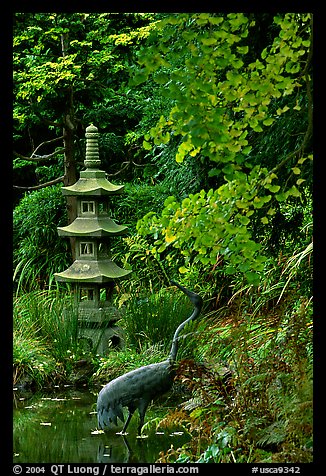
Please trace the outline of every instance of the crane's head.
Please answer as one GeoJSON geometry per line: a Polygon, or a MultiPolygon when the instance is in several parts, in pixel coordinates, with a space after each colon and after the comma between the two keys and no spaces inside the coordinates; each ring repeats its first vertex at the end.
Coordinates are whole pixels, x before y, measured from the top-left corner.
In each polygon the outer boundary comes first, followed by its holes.
{"type": "Polygon", "coordinates": [[[187,295],[198,311],[199,313],[202,307],[203,303],[202,297],[197,294],[191,291],[190,291],[183,286],[176,282],[172,280],[171,279],[171,284],[175,285],[187,295]]]}

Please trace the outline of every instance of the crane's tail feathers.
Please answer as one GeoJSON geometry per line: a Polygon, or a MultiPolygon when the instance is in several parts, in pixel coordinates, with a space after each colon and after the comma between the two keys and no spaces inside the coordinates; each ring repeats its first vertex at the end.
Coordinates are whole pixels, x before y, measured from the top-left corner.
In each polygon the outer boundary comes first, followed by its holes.
{"type": "Polygon", "coordinates": [[[201,297],[197,294],[189,290],[175,281],[171,280],[171,284],[175,285],[176,286],[181,290],[188,296],[190,300],[195,306],[197,308],[200,310],[203,304],[203,301],[201,297]]]}
{"type": "Polygon", "coordinates": [[[124,421],[124,417],[121,405],[118,405],[114,407],[109,406],[107,408],[103,406],[102,407],[98,409],[97,413],[98,423],[99,428],[103,430],[110,427],[112,423],[117,426],[117,418],[119,418],[123,423],[124,421]]]}

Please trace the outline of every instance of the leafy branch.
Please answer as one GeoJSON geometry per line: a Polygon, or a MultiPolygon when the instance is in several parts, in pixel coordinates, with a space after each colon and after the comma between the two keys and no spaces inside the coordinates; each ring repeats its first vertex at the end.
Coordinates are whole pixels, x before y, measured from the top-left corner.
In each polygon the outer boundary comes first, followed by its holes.
{"type": "Polygon", "coordinates": [[[312,136],[313,130],[313,101],[311,79],[309,73],[309,69],[311,65],[312,58],[313,52],[313,20],[311,16],[310,24],[311,28],[309,43],[309,48],[307,56],[307,60],[304,68],[302,74],[298,77],[304,77],[305,81],[307,96],[307,111],[308,125],[305,133],[304,138],[300,146],[295,150],[289,154],[278,164],[270,171],[270,175],[274,173],[280,169],[288,162],[292,159],[297,156],[302,156],[312,136]]]}
{"type": "MultiPolygon", "coordinates": [[[[176,155],[176,162],[183,162],[185,157],[206,157],[220,166],[209,171],[210,177],[223,175],[224,181],[217,189],[202,190],[178,203],[174,197],[169,197],[164,204],[161,216],[149,214],[139,221],[137,226],[139,234],[152,235],[156,238],[152,253],[164,253],[171,260],[177,249],[184,259],[184,266],[179,267],[179,272],[187,273],[195,263],[200,263],[205,267],[215,266],[221,255],[225,262],[224,270],[225,274],[243,273],[251,284],[259,284],[259,273],[263,271],[266,258],[261,252],[262,245],[253,239],[253,223],[257,221],[267,226],[276,211],[270,203],[275,198],[277,202],[284,202],[290,197],[300,197],[302,192],[296,187],[306,181],[302,178],[297,178],[296,183],[286,190],[286,183],[276,184],[276,172],[299,154],[298,164],[290,170],[295,176],[301,174],[301,164],[312,155],[303,156],[312,134],[312,101],[311,84],[308,72],[312,56],[312,46],[311,19],[309,15],[286,14],[274,17],[274,22],[280,29],[271,46],[266,47],[255,61],[245,64],[245,56],[250,50],[244,43],[253,24],[242,14],[230,14],[218,17],[207,14],[194,14],[191,29],[186,17],[166,19],[165,24],[173,24],[175,28],[162,29],[163,33],[159,44],[151,47],[142,57],[141,62],[144,66],[136,82],[146,80],[149,74],[168,91],[167,95],[175,101],[167,119],[162,116],[156,125],[145,136],[144,149],[151,150],[150,138],[156,145],[168,143],[173,135],[183,136],[176,155]],[[302,84],[301,78],[305,82],[308,102],[308,125],[301,145],[290,153],[270,170],[251,156],[252,146],[249,141],[253,133],[262,133],[291,108],[292,98],[284,107],[280,107],[274,113],[272,105],[284,103],[302,84]],[[192,53],[176,58],[172,56],[178,48],[192,53]],[[201,31],[199,35],[194,32],[205,23],[210,25],[209,31],[201,31]],[[171,41],[175,42],[170,54],[164,49],[171,41]],[[153,55],[158,58],[154,66],[152,60],[153,55]]],[[[293,110],[301,110],[297,102],[293,110]]]]}

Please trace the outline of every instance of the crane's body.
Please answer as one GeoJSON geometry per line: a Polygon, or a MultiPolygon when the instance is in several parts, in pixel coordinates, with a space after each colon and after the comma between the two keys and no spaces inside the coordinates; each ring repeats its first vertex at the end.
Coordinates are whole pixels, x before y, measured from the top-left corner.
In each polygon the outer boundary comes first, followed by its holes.
{"type": "Polygon", "coordinates": [[[101,429],[109,428],[112,423],[117,425],[117,417],[124,423],[123,407],[127,407],[129,412],[128,417],[124,425],[122,432],[126,431],[132,416],[136,409],[139,409],[140,420],[138,428],[139,435],[144,422],[145,413],[150,402],[157,397],[165,393],[172,387],[174,376],[174,366],[176,358],[178,346],[178,337],[180,332],[185,326],[189,322],[199,315],[202,305],[202,301],[201,297],[185,288],[177,283],[171,282],[178,287],[188,296],[195,306],[194,311],[188,319],[181,323],[175,332],[173,339],[170,353],[168,358],[162,362],[148,365],[136,369],[116,378],[107,384],[99,393],[97,401],[97,410],[98,424],[101,429]]]}

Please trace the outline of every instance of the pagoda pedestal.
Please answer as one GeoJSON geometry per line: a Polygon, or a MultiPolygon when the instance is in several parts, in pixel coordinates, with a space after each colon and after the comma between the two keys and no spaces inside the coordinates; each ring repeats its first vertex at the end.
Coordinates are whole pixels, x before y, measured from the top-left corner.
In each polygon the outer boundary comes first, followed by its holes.
{"type": "Polygon", "coordinates": [[[113,306],[112,297],[115,283],[127,277],[131,272],[120,267],[110,259],[110,242],[114,237],[123,235],[128,231],[126,226],[116,224],[109,216],[109,205],[108,200],[111,195],[123,192],[123,185],[112,185],[106,178],[105,171],[99,169],[101,163],[99,158],[98,143],[98,129],[91,124],[86,130],[86,158],[84,162],[86,170],[80,172],[80,179],[73,185],[61,188],[65,196],[75,196],[77,201],[77,217],[72,223],[64,227],[58,227],[58,235],[64,237],[74,237],[76,259],[68,269],[60,273],[55,273],[55,279],[60,282],[68,282],[73,283],[78,313],[78,321],[79,337],[88,340],[93,350],[102,355],[106,353],[109,345],[118,345],[121,340],[121,333],[115,323],[120,317],[118,310],[113,306]]]}

